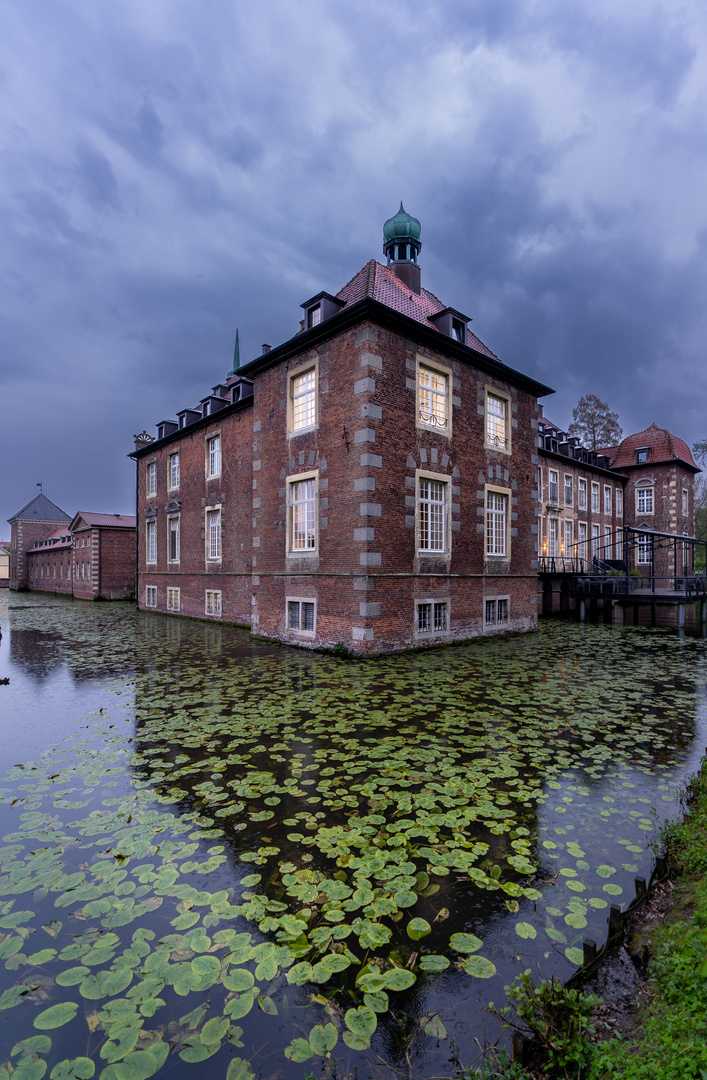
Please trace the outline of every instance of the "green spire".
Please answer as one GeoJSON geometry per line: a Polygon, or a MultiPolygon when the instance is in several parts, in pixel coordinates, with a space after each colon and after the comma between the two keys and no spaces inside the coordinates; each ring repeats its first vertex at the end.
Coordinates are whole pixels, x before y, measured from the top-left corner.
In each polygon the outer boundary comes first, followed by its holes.
{"type": "Polygon", "coordinates": [[[227,375],[227,379],[236,375],[240,365],[239,337],[239,333],[237,328],[235,342],[233,364],[231,371],[227,375]]]}

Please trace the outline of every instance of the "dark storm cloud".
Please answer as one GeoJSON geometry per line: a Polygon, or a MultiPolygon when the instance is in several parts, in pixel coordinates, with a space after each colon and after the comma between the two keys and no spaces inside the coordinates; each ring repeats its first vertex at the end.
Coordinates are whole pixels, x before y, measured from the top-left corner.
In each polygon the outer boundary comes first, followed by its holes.
{"type": "Polygon", "coordinates": [[[254,8],[218,0],[204,8],[186,0],[109,6],[41,0],[6,10],[0,58],[3,171],[0,181],[2,460],[14,462],[0,498],[1,520],[33,496],[37,479],[64,509],[129,510],[132,502],[131,435],[201,398],[229,369],[237,325],[245,360],[296,332],[301,302],[322,288],[337,291],[371,256],[381,257],[381,226],[401,199],[423,222],[423,284],[474,318],[474,330],[506,361],[558,388],[546,411],[565,424],[580,393],[594,392],[610,400],[628,430],[661,423],[692,440],[705,436],[705,336],[707,136],[703,105],[707,75],[704,14],[695,0],[681,6],[496,0],[351,4],[335,10],[321,0],[292,5],[270,0],[254,8]]]}

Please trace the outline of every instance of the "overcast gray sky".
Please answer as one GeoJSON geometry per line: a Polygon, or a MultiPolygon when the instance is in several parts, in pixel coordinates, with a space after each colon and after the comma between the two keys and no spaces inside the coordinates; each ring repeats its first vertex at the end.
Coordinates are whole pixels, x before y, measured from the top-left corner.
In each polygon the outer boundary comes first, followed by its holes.
{"type": "Polygon", "coordinates": [[[381,258],[382,223],[403,202],[422,223],[423,284],[447,303],[473,316],[473,329],[505,362],[557,388],[545,412],[565,425],[580,394],[596,393],[618,411],[626,434],[657,422],[691,441],[707,437],[707,317],[707,7],[699,0],[647,4],[640,0],[470,0],[374,2],[187,0],[1,0],[0,5],[0,270],[0,353],[1,437],[0,524],[37,493],[36,483],[70,515],[77,509],[129,513],[133,507],[132,435],[196,402],[229,370],[236,326],[244,362],[296,332],[302,302],[321,289],[336,292],[371,257],[381,258]]]}

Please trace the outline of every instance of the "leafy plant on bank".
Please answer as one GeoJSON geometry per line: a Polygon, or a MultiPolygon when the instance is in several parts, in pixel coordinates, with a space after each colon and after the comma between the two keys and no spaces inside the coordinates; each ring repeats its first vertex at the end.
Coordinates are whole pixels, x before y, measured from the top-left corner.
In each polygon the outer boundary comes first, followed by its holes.
{"type": "Polygon", "coordinates": [[[556,977],[536,983],[529,969],[517,977],[513,985],[505,988],[509,1004],[497,1010],[490,1004],[489,1009],[511,1029],[526,1035],[530,1032],[537,1041],[547,1065],[560,1071],[563,1076],[577,1076],[592,1060],[592,1045],[588,1037],[595,1032],[590,1016],[601,1000],[595,995],[587,992],[567,989],[556,977]]]}

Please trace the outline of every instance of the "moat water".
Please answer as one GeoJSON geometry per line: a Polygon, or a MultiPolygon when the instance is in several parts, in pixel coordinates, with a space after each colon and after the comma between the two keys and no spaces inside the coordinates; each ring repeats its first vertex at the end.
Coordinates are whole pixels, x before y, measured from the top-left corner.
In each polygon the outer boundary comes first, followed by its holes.
{"type": "Polygon", "coordinates": [[[500,1034],[488,1002],[504,1004],[504,986],[529,967],[540,977],[568,978],[580,960],[583,938],[605,939],[609,904],[631,902],[636,875],[649,878],[662,820],[680,813],[679,794],[707,744],[707,642],[663,631],[545,622],[537,634],[491,639],[419,654],[351,661],[253,642],[245,631],[138,612],[129,604],[90,604],[43,595],[2,593],[0,604],[0,710],[5,771],[0,781],[0,1071],[11,1061],[17,1080],[67,1079],[142,1080],[150,1076],[256,1078],[453,1076],[500,1034]]]}

